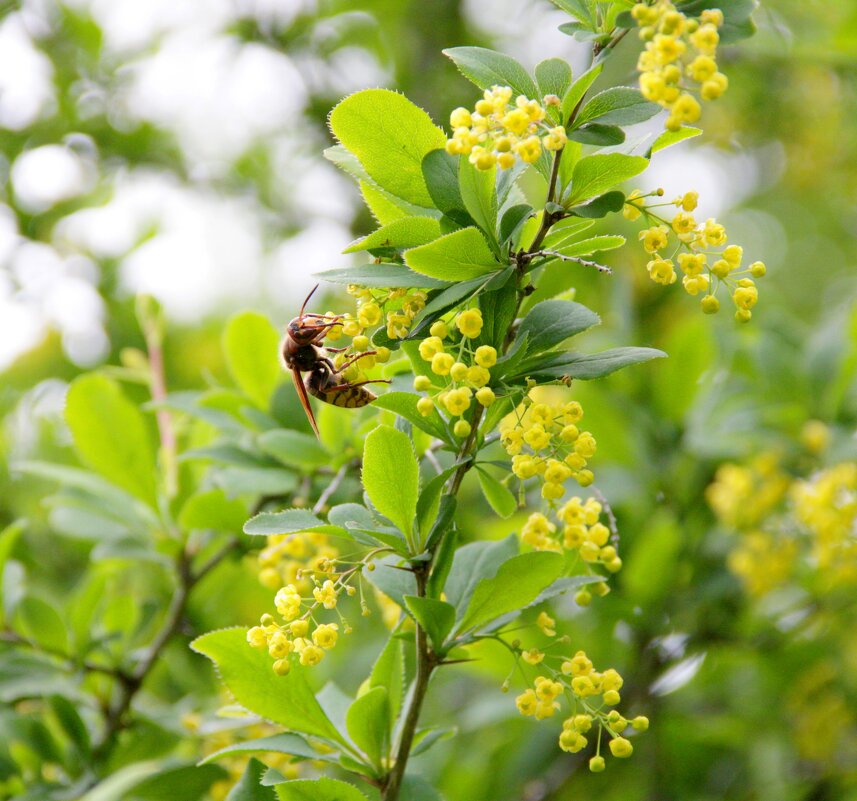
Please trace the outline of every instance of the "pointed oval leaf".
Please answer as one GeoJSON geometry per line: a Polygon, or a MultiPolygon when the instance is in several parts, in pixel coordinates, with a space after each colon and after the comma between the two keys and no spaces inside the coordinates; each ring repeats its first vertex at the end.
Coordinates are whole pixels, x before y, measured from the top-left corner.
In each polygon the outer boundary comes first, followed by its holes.
{"type": "Polygon", "coordinates": [[[412,533],[419,492],[419,470],[411,441],[407,435],[391,427],[382,425],[373,430],[365,439],[362,477],[365,490],[374,506],[409,538],[412,533]]]}
{"type": "Polygon", "coordinates": [[[223,337],[223,345],[228,367],[231,374],[241,390],[261,408],[267,409],[273,392],[281,378],[282,371],[278,357],[278,347],[281,338],[276,329],[264,315],[255,312],[247,311],[233,316],[227,324],[223,337]]]}
{"type": "Polygon", "coordinates": [[[419,216],[415,217],[405,217],[389,223],[370,234],[356,241],[342,252],[349,253],[387,248],[400,250],[428,243],[441,236],[440,223],[435,219],[427,217],[419,216]]]}
{"type": "Polygon", "coordinates": [[[616,153],[609,154],[598,154],[583,158],[576,164],[572,175],[571,192],[568,205],[575,205],[606,192],[626,180],[639,174],[645,170],[649,163],[647,158],[616,153]]]}
{"type": "Polygon", "coordinates": [[[456,47],[443,50],[443,53],[452,60],[463,75],[481,89],[487,89],[494,85],[511,87],[516,94],[522,94],[531,99],[538,99],[538,90],[524,67],[512,57],[481,47],[456,47]]]}
{"type": "Polygon", "coordinates": [[[601,92],[592,97],[581,109],[574,122],[576,128],[588,123],[597,123],[603,125],[628,125],[642,122],[649,119],[660,111],[660,106],[645,99],[639,89],[628,87],[612,87],[601,92]]]}
{"type": "Polygon", "coordinates": [[[570,301],[554,299],[537,303],[529,312],[520,325],[517,337],[528,336],[527,354],[539,353],[555,347],[570,337],[600,323],[600,318],[596,313],[581,304],[570,301]]]}
{"type": "Polygon", "coordinates": [[[376,686],[356,698],[349,707],[346,716],[347,730],[353,741],[366,755],[373,766],[379,767],[383,756],[385,756],[389,746],[390,712],[387,689],[380,686],[376,686]]]}
{"type": "Polygon", "coordinates": [[[498,270],[500,266],[479,230],[473,227],[468,227],[448,234],[428,244],[408,250],[405,254],[405,262],[415,272],[441,280],[458,282],[476,278],[498,270]]]}

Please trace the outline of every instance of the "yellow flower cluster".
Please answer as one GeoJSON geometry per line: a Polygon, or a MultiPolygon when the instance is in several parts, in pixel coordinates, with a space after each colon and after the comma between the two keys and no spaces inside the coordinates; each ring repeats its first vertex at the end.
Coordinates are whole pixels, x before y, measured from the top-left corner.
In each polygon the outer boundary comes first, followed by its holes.
{"type": "Polygon", "coordinates": [[[546,107],[560,105],[560,99],[555,95],[546,95],[541,102],[519,95],[512,103],[513,91],[509,86],[493,86],[484,92],[483,98],[477,102],[473,111],[460,107],[455,109],[450,116],[450,125],[454,133],[446,145],[447,152],[453,155],[466,155],[478,170],[489,170],[496,165],[505,170],[513,166],[517,159],[529,164],[536,162],[544,151],[559,151],[568,143],[565,128],[560,125],[555,126],[546,121],[546,107]]]}
{"type": "MultiPolygon", "coordinates": [[[[357,337],[384,324],[389,339],[401,339],[407,335],[415,318],[426,305],[427,294],[421,290],[399,288],[385,289],[376,289],[354,285],[349,285],[346,291],[357,299],[357,315],[344,315],[342,325],[332,328],[327,337],[330,341],[335,341],[343,335],[357,337]]],[[[372,348],[379,351],[374,358],[374,362],[385,362],[389,357],[389,351],[385,348],[372,348]]]]}
{"type": "Polygon", "coordinates": [[[714,9],[704,10],[699,19],[686,17],[670,0],[659,0],[655,4],[637,3],[631,12],[640,29],[640,38],[647,43],[638,61],[640,91],[649,100],[659,104],[670,112],[664,126],[671,131],[678,131],[683,125],[696,122],[701,114],[701,106],[696,94],[703,101],[715,100],[725,92],[728,86],[728,78],[718,70],[716,55],[720,38],[718,30],[724,22],[722,11],[714,9]]]}
{"type": "MultiPolygon", "coordinates": [[[[274,660],[272,669],[279,675],[286,675],[291,669],[293,653],[302,666],[315,666],[322,660],[326,651],[334,647],[338,639],[340,627],[338,623],[317,623],[316,616],[322,609],[335,611],[341,592],[351,595],[357,591],[347,582],[357,571],[356,567],[332,577],[322,580],[313,575],[313,587],[311,596],[303,596],[295,584],[289,584],[280,588],[275,595],[274,602],[277,612],[284,622],[279,624],[271,614],[264,614],[260,620],[260,624],[249,629],[247,633],[247,641],[252,648],[265,649],[274,660]]],[[[339,618],[345,634],[350,633],[350,627],[340,613],[339,618]]]]}
{"type": "Polygon", "coordinates": [[[275,590],[286,584],[294,584],[303,593],[309,593],[312,587],[311,576],[315,574],[328,574],[333,572],[333,562],[340,553],[326,534],[314,532],[293,533],[267,536],[267,546],[258,554],[259,580],[267,588],[275,590]]]}
{"type": "Polygon", "coordinates": [[[798,520],[809,532],[812,538],[812,558],[826,587],[857,583],[857,463],[842,463],[821,471],[808,480],[796,482],[792,491],[795,513],[798,520]]]}
{"type": "Polygon", "coordinates": [[[747,530],[757,528],[775,510],[788,493],[791,480],[780,468],[777,454],[764,453],[757,456],[747,465],[729,463],[721,465],[716,472],[715,479],[706,489],[706,499],[721,523],[734,530],[747,530]]]}
{"type": "MultiPolygon", "coordinates": [[[[428,393],[417,402],[417,410],[426,417],[437,407],[451,418],[460,418],[476,403],[484,407],[492,405],[497,398],[489,385],[491,380],[490,368],[495,365],[498,355],[496,349],[490,345],[473,346],[473,341],[480,336],[483,326],[481,310],[474,308],[459,312],[450,323],[439,319],[430,328],[430,336],[420,342],[419,353],[422,359],[430,365],[430,375],[418,375],[414,381],[415,391],[428,393]]],[[[466,419],[458,419],[452,429],[458,438],[467,437],[471,432],[471,425],[466,419]]]]}
{"type": "MultiPolygon", "coordinates": [[[[590,497],[584,502],[580,497],[573,497],[556,511],[557,523],[553,523],[547,516],[539,512],[531,514],[521,530],[521,540],[536,549],[558,552],[565,550],[576,551],[587,565],[601,564],[611,573],[618,572],[622,566],[622,561],[617,552],[616,546],[610,542],[611,530],[599,520],[603,506],[594,498],[590,497]]],[[[592,598],[588,590],[582,590],[578,593],[577,602],[587,605],[592,598]]],[[[599,594],[606,594],[606,584],[604,590],[596,589],[599,594]]]]}
{"type": "Polygon", "coordinates": [[[577,753],[588,746],[592,737],[596,743],[596,754],[588,761],[591,772],[604,771],[605,761],[601,754],[602,736],[606,730],[610,753],[616,758],[628,758],[634,750],[630,740],[622,735],[630,726],[640,732],[648,730],[649,722],[643,715],[628,720],[615,708],[621,701],[620,690],[624,684],[621,675],[613,668],[598,673],[584,651],[578,651],[573,657],[559,657],[561,664],[559,671],[549,668],[546,675],[537,676],[532,686],[516,698],[516,706],[522,715],[540,720],[552,717],[561,709],[560,701],[564,696],[571,699],[570,715],[563,721],[563,727],[559,737],[559,748],[570,753],[577,753]]]}
{"type": "Polygon", "coordinates": [[[768,532],[755,530],[743,534],[740,542],[728,555],[727,562],[729,569],[738,577],[749,596],[761,597],[785,582],[792,573],[798,552],[797,543],[794,539],[779,538],[768,532]]]}
{"type": "Polygon", "coordinates": [[[721,304],[715,294],[721,286],[726,286],[736,307],[735,317],[740,323],[749,321],[758,299],[758,291],[753,279],[763,277],[766,272],[765,263],[757,261],[742,269],[743,248],[737,245],[727,245],[727,234],[724,226],[711,217],[700,223],[692,213],[697,208],[698,196],[697,192],[688,192],[671,202],[646,205],[645,198],[664,195],[662,189],[644,196],[637,189],[628,195],[623,212],[624,216],[634,222],[642,215],[652,225],[638,234],[646,252],[652,256],[646,268],[652,281],[669,286],[677,281],[676,262],[683,275],[683,288],[691,295],[703,294],[701,305],[703,312],[710,314],[718,312],[721,304]],[[660,206],[675,206],[679,209],[670,222],[652,210],[660,206]],[[673,249],[670,258],[660,255],[667,249],[673,249]]]}
{"type": "Polygon", "coordinates": [[[578,426],[584,412],[579,402],[573,401],[558,405],[535,402],[529,396],[500,426],[501,441],[506,451],[512,458],[512,471],[522,482],[537,475],[543,479],[542,497],[553,503],[565,494],[565,482],[572,477],[584,488],[594,481],[593,473],[587,467],[588,460],[594,456],[598,445],[594,437],[589,431],[581,431],[578,426]]]}

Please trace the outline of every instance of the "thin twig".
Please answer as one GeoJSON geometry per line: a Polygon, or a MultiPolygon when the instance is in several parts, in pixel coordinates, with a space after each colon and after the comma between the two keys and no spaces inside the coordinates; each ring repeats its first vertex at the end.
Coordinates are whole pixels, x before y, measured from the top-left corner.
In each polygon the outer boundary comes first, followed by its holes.
{"type": "Polygon", "coordinates": [[[318,499],[312,510],[313,514],[318,514],[323,511],[328,501],[338,489],[345,478],[351,465],[350,463],[345,463],[339,470],[321,494],[318,499]]]}
{"type": "Polygon", "coordinates": [[[612,269],[605,265],[578,257],[569,256],[552,250],[541,250],[526,254],[531,258],[541,257],[548,258],[555,258],[564,261],[577,263],[584,266],[592,268],[602,273],[609,274],[613,273],[612,269]]]}
{"type": "Polygon", "coordinates": [[[614,546],[619,544],[620,537],[616,518],[611,505],[607,499],[599,489],[595,488],[593,490],[594,494],[602,505],[608,520],[608,526],[611,532],[611,540],[614,546]]]}

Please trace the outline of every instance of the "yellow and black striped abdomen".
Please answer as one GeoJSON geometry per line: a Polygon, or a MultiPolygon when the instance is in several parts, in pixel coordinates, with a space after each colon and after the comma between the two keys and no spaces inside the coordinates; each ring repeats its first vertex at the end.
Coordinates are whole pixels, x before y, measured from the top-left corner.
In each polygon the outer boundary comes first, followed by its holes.
{"type": "Polygon", "coordinates": [[[378,397],[372,392],[362,387],[358,386],[336,391],[326,391],[322,390],[317,393],[311,393],[321,401],[337,406],[347,408],[356,408],[366,406],[378,397]]]}

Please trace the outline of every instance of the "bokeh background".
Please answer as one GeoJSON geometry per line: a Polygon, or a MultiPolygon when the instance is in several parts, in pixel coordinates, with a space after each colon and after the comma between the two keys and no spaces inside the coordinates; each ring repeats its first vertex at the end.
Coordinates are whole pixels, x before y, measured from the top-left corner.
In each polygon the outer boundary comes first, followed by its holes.
{"type": "MultiPolygon", "coordinates": [[[[648,283],[642,254],[631,244],[613,256],[614,277],[575,275],[577,298],[601,313],[605,323],[584,342],[589,350],[620,343],[661,347],[671,358],[575,389],[599,444],[597,482],[618,516],[625,566],[611,593],[586,610],[558,604],[563,629],[598,662],[620,668],[635,704],[654,724],[632,759],[594,777],[555,746],[553,728],[522,720],[499,688],[509,666],[494,652],[442,679],[431,695],[431,720],[460,725],[460,740],[438,745],[420,764],[452,801],[567,799],[746,799],[778,801],[857,799],[857,586],[853,497],[823,496],[819,508],[845,507],[837,522],[850,544],[825,563],[817,534],[793,505],[791,486],[818,480],[819,470],[856,461],[857,389],[857,7],[849,0],[762,0],[755,38],[722,50],[731,89],[704,113],[705,136],[656,156],[645,187],[664,186],[668,197],[696,188],[703,215],[723,218],[732,240],[769,265],[751,325],[738,328],[727,314],[705,319],[684,292],[648,283]],[[718,505],[715,479],[746,515],[718,505]],[[844,578],[828,581],[829,570],[845,565],[844,578]]],[[[318,271],[348,263],[340,250],[373,227],[351,181],[321,156],[330,141],[325,114],[343,95],[369,86],[398,88],[442,122],[452,107],[471,104],[474,91],[441,53],[443,47],[478,43],[511,53],[529,67],[549,56],[565,57],[577,72],[587,60],[584,46],[556,30],[566,18],[545,0],[196,0],[26,0],[0,3],[0,524],[27,521],[6,569],[6,601],[19,584],[60,604],[95,564],[115,577],[133,575],[132,594],[141,609],[169,596],[164,576],[58,527],[45,500],[55,485],[14,469],[22,460],[76,461],[62,418],[65,389],[76,374],[120,363],[123,349],[141,346],[133,298],[143,291],[161,300],[168,320],[167,381],[174,392],[229,380],[220,344],[224,322],[239,309],[254,308],[281,325],[292,316],[318,271]]],[[[209,715],[224,701],[207,666],[185,648],[190,635],[226,624],[252,625],[269,602],[249,553],[214,570],[192,602],[184,640],[168,648],[148,690],[152,710],[209,715]]],[[[60,771],[27,738],[39,708],[21,705],[13,650],[0,651],[0,778],[60,771]]],[[[206,749],[205,735],[153,715],[124,753],[125,762],[206,749]]],[[[368,624],[346,663],[332,658],[325,669],[352,692],[379,647],[381,629],[368,624]]],[[[495,520],[472,488],[462,529],[499,538],[521,522],[495,520]]],[[[603,81],[633,83],[637,44],[629,38],[603,81]]]]}

